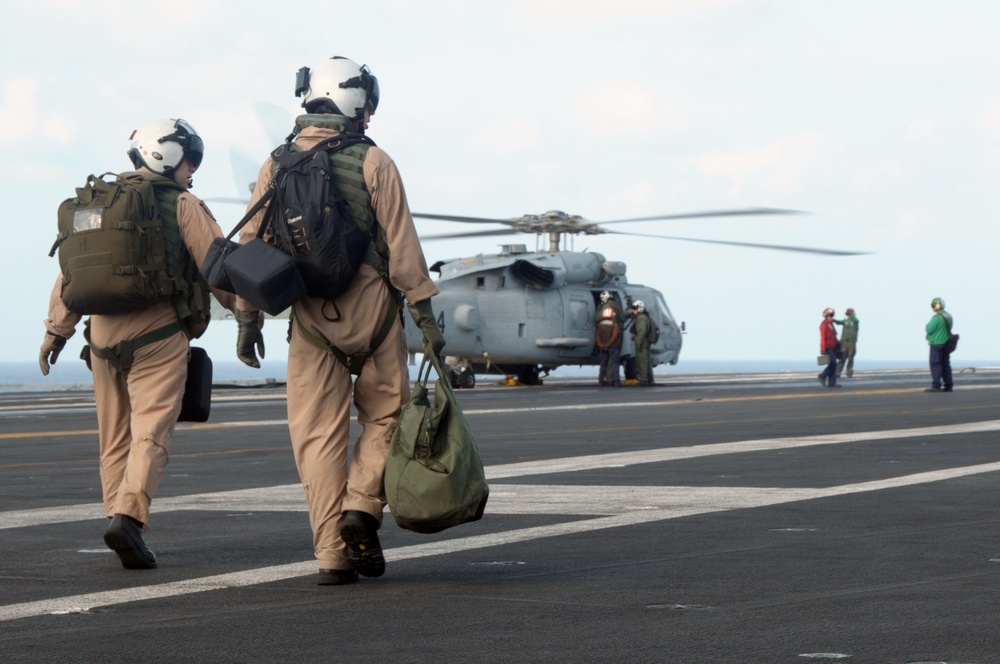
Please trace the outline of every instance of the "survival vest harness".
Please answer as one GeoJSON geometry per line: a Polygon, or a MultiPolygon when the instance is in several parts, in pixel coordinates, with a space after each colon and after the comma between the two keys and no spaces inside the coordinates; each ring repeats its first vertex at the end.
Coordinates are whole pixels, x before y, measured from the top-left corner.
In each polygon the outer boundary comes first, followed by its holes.
{"type": "Polygon", "coordinates": [[[384,230],[376,219],[364,177],[363,164],[372,140],[360,134],[345,131],[335,117],[322,119],[320,126],[333,126],[342,133],[305,151],[292,143],[280,146],[271,155],[275,165],[271,184],[275,194],[268,210],[267,222],[276,247],[294,257],[308,294],[330,300],[339,321],[335,299],[349,287],[361,263],[367,263],[379,272],[393,296],[389,301],[381,323],[366,352],[350,355],[307,329],[296,315],[293,305],[291,316],[299,331],[307,341],[331,353],[355,375],[360,374],[365,362],[387,337],[395,317],[401,311],[402,297],[389,280],[389,250],[384,230]]]}
{"type": "Polygon", "coordinates": [[[601,305],[600,317],[595,332],[595,344],[599,349],[604,350],[616,345],[620,345],[620,327],[616,308],[609,304],[601,305]]]}

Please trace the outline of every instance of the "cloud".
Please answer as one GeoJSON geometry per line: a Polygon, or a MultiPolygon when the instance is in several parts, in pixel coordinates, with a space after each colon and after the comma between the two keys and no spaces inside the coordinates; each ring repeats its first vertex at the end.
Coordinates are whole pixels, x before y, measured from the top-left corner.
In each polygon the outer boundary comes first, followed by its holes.
{"type": "Polygon", "coordinates": [[[636,184],[626,190],[624,199],[638,208],[647,203],[655,200],[661,189],[661,187],[649,181],[644,181],[636,184]]]}
{"type": "Polygon", "coordinates": [[[934,137],[935,129],[934,123],[931,120],[923,119],[913,121],[907,125],[905,136],[908,142],[922,142],[934,137]]]}
{"type": "Polygon", "coordinates": [[[34,109],[34,97],[39,85],[33,80],[24,78],[14,79],[9,83],[5,92],[3,101],[0,105],[0,142],[5,143],[24,140],[27,128],[33,126],[36,121],[36,113],[34,109]]]}
{"type": "Polygon", "coordinates": [[[992,97],[987,104],[981,115],[981,121],[984,128],[992,134],[995,138],[1000,138],[1000,97],[992,97]]]}
{"type": "Polygon", "coordinates": [[[502,128],[489,131],[472,132],[468,143],[479,151],[495,154],[511,154],[527,152],[538,147],[541,143],[541,131],[536,121],[524,116],[507,116],[494,126],[502,128]]]}
{"type": "Polygon", "coordinates": [[[801,187],[809,171],[817,162],[824,143],[823,137],[814,131],[795,136],[785,137],[761,147],[740,149],[706,155],[694,160],[697,166],[708,178],[728,180],[733,193],[742,193],[749,189],[764,189],[788,194],[801,187]]]}
{"type": "Polygon", "coordinates": [[[522,25],[531,25],[548,30],[567,31],[592,28],[602,30],[610,24],[633,24],[637,19],[645,22],[661,20],[699,20],[712,17],[720,12],[741,4],[747,4],[747,0],[700,0],[693,2],[689,0],[522,0],[514,11],[522,25]]]}
{"type": "Polygon", "coordinates": [[[0,104],[0,145],[15,145],[37,140],[39,136],[59,145],[69,144],[76,135],[76,124],[59,114],[52,113],[42,114],[37,107],[36,97],[39,87],[37,81],[27,78],[18,78],[11,81],[5,90],[3,100],[0,104]]]}
{"type": "Polygon", "coordinates": [[[76,0],[49,0],[42,2],[36,1],[38,8],[63,21],[69,20],[75,24],[102,24],[118,34],[131,35],[142,41],[145,48],[162,48],[169,53],[170,43],[159,45],[154,37],[158,35],[170,35],[171,31],[199,24],[205,17],[209,4],[198,0],[172,0],[169,11],[157,8],[146,11],[139,10],[132,0],[90,0],[84,4],[76,0]],[[155,27],[150,27],[150,14],[155,15],[155,27]]]}
{"type": "Polygon", "coordinates": [[[675,129],[684,124],[685,115],[680,105],[656,94],[652,89],[638,81],[609,81],[600,82],[577,97],[571,105],[571,112],[575,117],[581,131],[588,133],[606,130],[609,122],[613,123],[616,134],[641,136],[648,139],[650,135],[662,134],[665,129],[675,129]]]}
{"type": "Polygon", "coordinates": [[[894,160],[887,160],[882,162],[860,165],[853,174],[853,178],[860,191],[869,192],[885,189],[889,185],[897,185],[904,181],[903,169],[900,163],[894,160]]]}

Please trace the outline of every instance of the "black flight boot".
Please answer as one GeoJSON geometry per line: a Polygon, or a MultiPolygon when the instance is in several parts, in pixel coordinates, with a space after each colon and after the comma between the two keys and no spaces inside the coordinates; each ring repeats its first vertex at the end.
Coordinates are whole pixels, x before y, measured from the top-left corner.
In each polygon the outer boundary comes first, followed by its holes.
{"type": "Polygon", "coordinates": [[[157,567],[156,557],[146,546],[143,539],[141,522],[127,515],[115,514],[104,536],[105,544],[117,553],[123,566],[128,569],[151,569],[157,567]]]}
{"type": "Polygon", "coordinates": [[[340,528],[340,534],[348,548],[353,567],[360,575],[368,577],[378,577],[383,575],[385,570],[385,562],[377,533],[378,522],[375,517],[362,511],[348,510],[343,513],[340,528]]]}

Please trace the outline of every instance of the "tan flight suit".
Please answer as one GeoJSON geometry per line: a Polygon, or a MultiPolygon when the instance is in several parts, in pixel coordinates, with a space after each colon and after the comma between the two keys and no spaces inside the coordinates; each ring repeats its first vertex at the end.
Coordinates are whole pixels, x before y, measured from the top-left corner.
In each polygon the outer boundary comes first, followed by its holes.
{"type": "MultiPolygon", "coordinates": [[[[354,446],[351,462],[348,468],[352,382],[348,369],[332,354],[307,340],[293,323],[288,359],[287,407],[293,453],[306,495],[314,538],[314,550],[320,569],[349,569],[352,563],[338,529],[343,511],[361,510],[381,520],[385,503],[384,476],[390,440],[397,425],[401,409],[410,397],[405,340],[398,315],[393,311],[396,320],[390,332],[353,383],[353,400],[362,430],[354,446]]],[[[391,282],[411,302],[420,302],[439,292],[431,279],[408,206],[401,178],[393,161],[382,149],[369,147],[362,169],[378,223],[384,228],[390,254],[389,271],[391,282]]],[[[339,321],[330,301],[308,296],[294,304],[295,317],[314,334],[349,354],[367,351],[383,319],[391,293],[378,271],[364,263],[347,291],[335,300],[340,317],[339,321]]],[[[305,150],[338,134],[333,128],[306,126],[295,140],[305,150]]],[[[250,206],[265,192],[273,169],[270,157],[260,170],[250,206]]],[[[241,230],[241,243],[253,238],[265,213],[264,209],[241,230]]],[[[238,308],[249,311],[257,310],[248,302],[238,297],[238,308]]]]}
{"type": "MultiPolygon", "coordinates": [[[[123,514],[136,518],[148,530],[150,505],[167,465],[171,439],[181,407],[187,373],[188,338],[180,332],[136,350],[131,370],[125,378],[107,361],[92,354],[91,359],[99,428],[101,477],[106,515],[123,514]]],[[[165,302],[124,314],[91,316],[91,343],[98,349],[113,346],[122,340],[133,339],[178,321],[173,303],[165,302]]],[[[177,219],[181,237],[188,251],[200,265],[214,238],[223,236],[219,225],[201,200],[184,191],[177,197],[177,219]]],[[[71,337],[82,316],[68,310],[60,298],[62,279],[60,274],[51,293],[48,318],[44,323],[48,331],[66,338],[71,337]]],[[[213,293],[224,307],[233,308],[234,295],[212,289],[213,293]]]]}

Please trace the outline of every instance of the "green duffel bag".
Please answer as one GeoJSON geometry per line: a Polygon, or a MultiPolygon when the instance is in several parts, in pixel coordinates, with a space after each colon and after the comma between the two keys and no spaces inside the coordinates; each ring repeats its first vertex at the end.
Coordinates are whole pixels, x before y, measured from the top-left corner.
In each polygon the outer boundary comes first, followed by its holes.
{"type": "Polygon", "coordinates": [[[439,358],[424,356],[410,400],[403,408],[398,427],[392,438],[385,476],[386,497],[391,513],[400,527],[420,533],[433,533],[467,522],[479,520],[483,515],[489,491],[475,438],[454,395],[450,382],[439,358]],[[434,405],[430,405],[427,384],[432,364],[439,377],[436,383],[434,405]]]}

